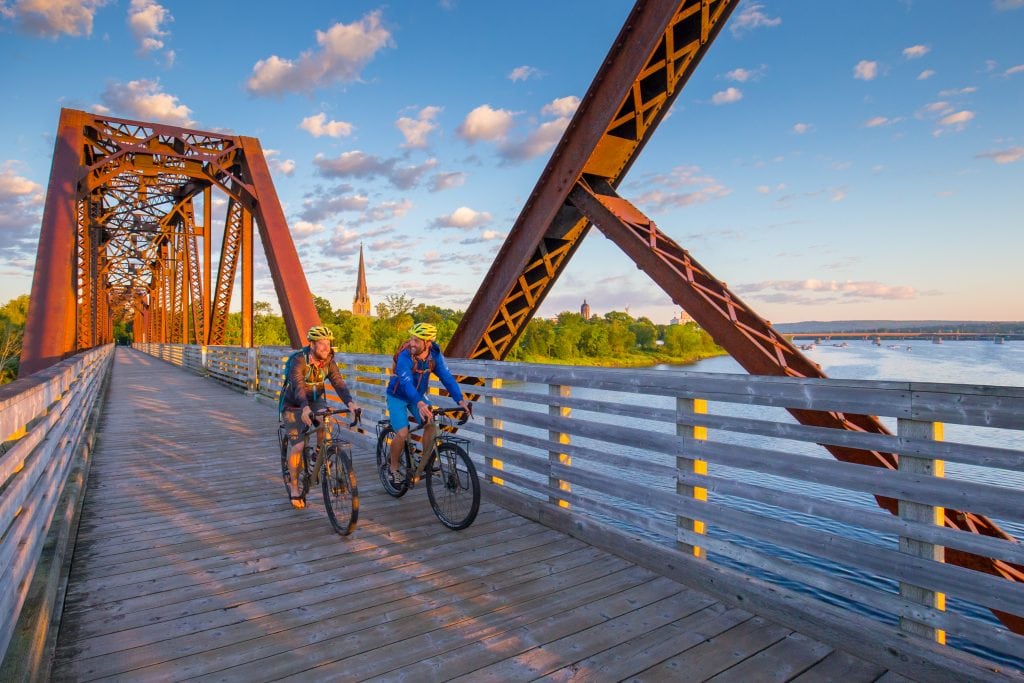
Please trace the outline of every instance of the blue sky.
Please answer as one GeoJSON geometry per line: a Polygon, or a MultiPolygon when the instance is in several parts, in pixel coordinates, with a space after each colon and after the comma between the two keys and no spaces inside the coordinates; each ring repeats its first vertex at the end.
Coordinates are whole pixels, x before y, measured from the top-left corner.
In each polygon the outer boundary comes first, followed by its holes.
{"type": "MultiPolygon", "coordinates": [[[[393,294],[465,310],[633,4],[608,0],[500,3],[459,1],[189,2],[142,0],[0,0],[0,85],[6,101],[0,111],[0,302],[29,291],[41,211],[60,107],[255,136],[271,154],[274,178],[312,290],[342,308],[351,307],[359,245],[365,245],[371,301],[393,294]]],[[[762,316],[774,322],[852,318],[1024,320],[1024,0],[840,0],[802,3],[765,0],[740,4],[619,190],[762,316]]],[[[620,309],[664,324],[679,311],[613,244],[593,229],[540,310],[542,316],[577,309],[585,297],[596,314],[620,309]]],[[[257,299],[275,298],[264,259],[257,257],[257,299]]]]}

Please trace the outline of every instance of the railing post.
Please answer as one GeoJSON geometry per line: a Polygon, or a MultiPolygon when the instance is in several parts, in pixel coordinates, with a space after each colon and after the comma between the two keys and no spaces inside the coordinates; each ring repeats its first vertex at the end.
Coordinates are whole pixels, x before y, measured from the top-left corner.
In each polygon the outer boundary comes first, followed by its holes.
{"type": "MultiPolygon", "coordinates": [[[[497,418],[487,417],[485,420],[485,425],[488,429],[499,430],[503,429],[503,421],[497,418]]],[[[485,437],[485,443],[494,448],[501,448],[504,442],[500,436],[492,436],[488,434],[485,437]]],[[[488,457],[489,466],[492,470],[499,471],[503,471],[503,461],[494,457],[488,457]]],[[[486,400],[487,406],[497,407],[501,405],[501,399],[492,395],[487,395],[486,400]]],[[[491,378],[487,382],[489,389],[500,389],[502,385],[502,378],[491,378]]],[[[504,486],[504,480],[498,476],[491,475],[489,481],[497,486],[504,486]]]]}
{"type": "Polygon", "coordinates": [[[259,358],[258,347],[251,347],[246,349],[248,368],[246,382],[247,388],[246,393],[255,393],[258,389],[258,382],[259,378],[258,373],[259,358]]]}
{"type": "MultiPolygon", "coordinates": [[[[571,458],[568,454],[556,450],[549,452],[549,465],[560,464],[568,467],[572,465],[571,458]]],[[[550,397],[566,398],[570,396],[572,389],[568,386],[551,384],[548,393],[550,397]]],[[[571,483],[549,474],[549,489],[557,489],[562,491],[571,492],[571,483]]],[[[548,437],[551,442],[561,444],[570,444],[570,438],[569,434],[554,430],[549,430],[548,437]]],[[[557,417],[569,417],[571,413],[571,408],[555,405],[549,405],[549,415],[557,417]]],[[[567,508],[571,505],[568,501],[553,495],[549,495],[549,502],[556,504],[560,507],[567,508]]]]}
{"type": "MultiPolygon", "coordinates": [[[[707,402],[703,399],[676,398],[677,420],[677,435],[699,440],[707,440],[707,428],[698,424],[697,415],[707,414],[707,402]]],[[[676,459],[676,469],[679,474],[707,474],[707,461],[678,455],[676,459]]],[[[707,492],[706,488],[689,485],[677,478],[676,487],[677,494],[703,501],[707,501],[707,492]]],[[[677,528],[702,535],[706,533],[705,525],[703,521],[677,515],[677,528]]],[[[704,547],[677,540],[676,549],[689,553],[698,558],[706,558],[704,547]]]]}
{"type": "MultiPolygon", "coordinates": [[[[905,521],[944,526],[944,508],[910,501],[898,500],[899,517],[905,521]]],[[[900,418],[897,423],[897,435],[902,438],[939,441],[943,441],[943,423],[923,421],[900,418]]],[[[899,454],[899,471],[944,478],[944,461],[927,457],[919,457],[899,454]]],[[[945,611],[945,594],[900,581],[900,593],[902,597],[936,610],[945,611]]],[[[899,537],[899,551],[911,556],[944,562],[944,546],[904,537],[899,537]]],[[[901,630],[945,644],[945,631],[905,617],[900,617],[901,630]]]]}
{"type": "Polygon", "coordinates": [[[208,352],[208,347],[204,343],[201,347],[201,359],[202,375],[209,375],[208,352]]]}

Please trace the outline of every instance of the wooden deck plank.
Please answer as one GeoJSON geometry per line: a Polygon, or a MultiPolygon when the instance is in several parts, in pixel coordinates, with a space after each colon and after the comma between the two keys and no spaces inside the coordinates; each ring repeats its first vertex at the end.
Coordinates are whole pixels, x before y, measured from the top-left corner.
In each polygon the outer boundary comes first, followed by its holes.
{"type": "Polygon", "coordinates": [[[885,672],[885,668],[879,665],[867,662],[842,651],[833,651],[831,654],[792,680],[796,683],[830,683],[834,681],[841,681],[853,683],[869,683],[875,681],[885,672]]]}
{"type": "Polygon", "coordinates": [[[856,660],[612,555],[484,501],[476,524],[462,532],[450,532],[434,519],[422,485],[400,500],[386,495],[377,482],[373,454],[362,448],[354,453],[361,500],[359,527],[350,538],[339,537],[329,528],[317,490],[304,511],[292,510],[284,495],[275,440],[275,408],[135,351],[119,346],[88,485],[53,672],[54,680],[211,680],[244,681],[356,679],[405,680],[603,680],[730,677],[749,671],[766,672],[779,679],[824,680],[834,672],[851,672],[851,680],[869,680],[885,670],[856,660]]]}

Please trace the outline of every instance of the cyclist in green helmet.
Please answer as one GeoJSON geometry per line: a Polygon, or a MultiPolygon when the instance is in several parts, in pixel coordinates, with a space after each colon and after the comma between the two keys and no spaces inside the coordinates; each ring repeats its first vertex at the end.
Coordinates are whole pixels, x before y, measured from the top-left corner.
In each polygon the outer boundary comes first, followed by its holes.
{"type": "Polygon", "coordinates": [[[343,402],[354,412],[358,408],[334,359],[333,332],[325,326],[319,325],[310,328],[307,334],[308,345],[292,354],[288,359],[285,370],[285,381],[279,398],[279,416],[289,440],[288,471],[283,473],[293,507],[300,509],[305,508],[305,499],[300,493],[298,470],[306,440],[302,435],[304,428],[312,425],[311,415],[314,410],[326,406],[326,382],[330,382],[343,402]]]}
{"type": "Polygon", "coordinates": [[[409,434],[409,415],[421,423],[426,422],[422,438],[424,444],[432,444],[435,428],[429,402],[426,397],[430,375],[436,375],[455,402],[468,411],[469,406],[452,374],[448,369],[440,347],[436,342],[437,330],[433,324],[422,322],[413,325],[409,332],[410,337],[394,356],[392,375],[386,390],[386,397],[390,422],[396,433],[390,447],[390,459],[388,475],[393,482],[404,477],[399,471],[399,458],[409,434]]]}

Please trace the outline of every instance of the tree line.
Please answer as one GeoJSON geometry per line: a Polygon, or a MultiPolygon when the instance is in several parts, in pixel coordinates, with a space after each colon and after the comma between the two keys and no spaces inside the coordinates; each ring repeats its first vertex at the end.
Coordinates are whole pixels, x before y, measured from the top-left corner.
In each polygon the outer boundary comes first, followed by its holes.
{"type": "MultiPolygon", "coordinates": [[[[645,317],[634,319],[628,313],[614,311],[585,320],[579,313],[563,312],[555,319],[533,318],[505,360],[525,362],[615,366],[639,366],[660,363],[685,363],[724,353],[706,332],[693,323],[678,325],[657,325],[645,317]]],[[[322,322],[334,331],[336,347],[344,353],[393,354],[408,337],[408,331],[414,322],[428,322],[436,325],[442,347],[453,335],[465,312],[416,302],[405,294],[388,296],[376,306],[376,317],[359,317],[344,309],[335,309],[327,298],[314,296],[314,304],[322,322]]],[[[0,308],[0,384],[12,381],[17,375],[29,298],[23,294],[0,308]]],[[[253,343],[257,346],[290,346],[283,317],[274,314],[268,302],[254,302],[253,343]]],[[[241,313],[229,313],[225,329],[225,344],[236,345],[241,343],[241,313]]],[[[132,343],[131,321],[118,321],[113,328],[117,343],[132,343]]]]}

